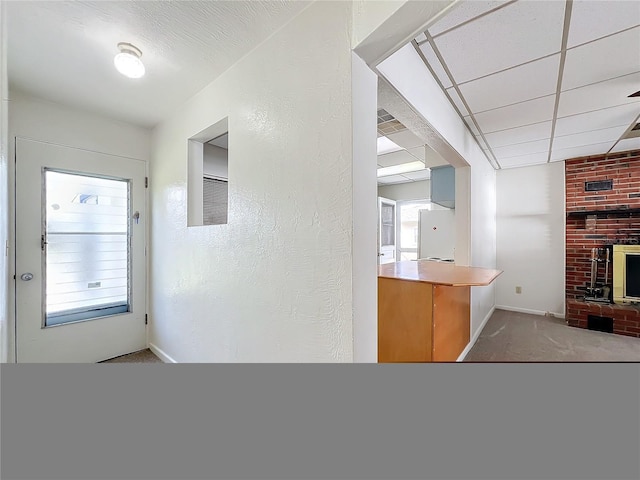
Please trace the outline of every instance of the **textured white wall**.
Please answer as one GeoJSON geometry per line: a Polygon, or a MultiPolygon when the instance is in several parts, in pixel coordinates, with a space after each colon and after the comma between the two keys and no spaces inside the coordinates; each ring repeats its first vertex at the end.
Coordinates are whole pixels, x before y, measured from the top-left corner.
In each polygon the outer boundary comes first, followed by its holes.
{"type": "Polygon", "coordinates": [[[367,0],[353,0],[353,19],[352,40],[354,46],[358,45],[370,35],[377,28],[385,21],[402,7],[407,0],[379,0],[375,1],[367,0]]]}
{"type": "Polygon", "coordinates": [[[9,93],[9,137],[21,136],[62,145],[143,160],[149,160],[151,149],[151,131],[145,128],[114,120],[89,112],[30,96],[13,88],[9,93]]]}
{"type": "MultiPolygon", "coordinates": [[[[17,136],[114,155],[145,160],[150,159],[151,143],[151,134],[150,130],[82,111],[32,97],[13,90],[9,94],[9,158],[13,158],[14,143],[13,139],[17,136]]],[[[13,340],[14,321],[11,313],[9,321],[9,360],[15,358],[13,340]]],[[[14,171],[12,163],[9,167],[10,185],[10,199],[13,198],[14,171]]],[[[12,288],[9,295],[10,313],[13,312],[14,294],[12,288]]],[[[10,200],[9,211],[11,220],[9,225],[13,225],[13,202],[10,200]]],[[[14,257],[14,250],[11,244],[9,259],[14,257]]],[[[9,275],[13,277],[13,262],[11,262],[9,275]]],[[[10,229],[10,238],[14,239],[14,231],[10,229]]]]}
{"type": "Polygon", "coordinates": [[[377,362],[377,272],[378,268],[377,255],[377,170],[377,75],[356,55],[352,53],[352,82],[353,174],[353,212],[352,273],[354,352],[353,361],[358,362],[377,362]]]}
{"type": "Polygon", "coordinates": [[[352,289],[352,188],[351,61],[350,42],[351,4],[346,2],[317,2],[230,68],[155,129],[151,167],[152,225],[150,342],[177,362],[332,362],[353,360],[352,289]],[[228,116],[229,120],[229,224],[186,228],[187,138],[228,116]]]}
{"type": "Polygon", "coordinates": [[[378,186],[378,196],[394,200],[418,200],[430,198],[430,180],[424,180],[424,181],[378,186]]]}
{"type": "MultiPolygon", "coordinates": [[[[471,252],[470,265],[479,267],[496,268],[497,264],[496,221],[496,172],[478,148],[477,152],[468,152],[465,156],[471,165],[470,172],[470,198],[471,252]]],[[[472,287],[471,292],[472,313],[471,330],[472,336],[478,333],[495,306],[495,295],[496,281],[486,287],[472,287]]]]}
{"type": "Polygon", "coordinates": [[[564,161],[536,166],[501,170],[497,172],[497,267],[504,271],[496,282],[496,303],[498,307],[539,314],[550,312],[564,317],[565,289],[565,178],[564,161]],[[516,294],[514,286],[522,286],[522,294],[516,294]]]}
{"type": "Polygon", "coordinates": [[[446,14],[447,9],[451,8],[457,0],[431,0],[427,1],[399,0],[353,0],[353,46],[356,50],[357,55],[369,65],[375,65],[389,53],[410,42],[420,33],[424,31],[427,22],[437,16],[446,14]]]}
{"type": "Polygon", "coordinates": [[[0,9],[0,363],[7,363],[9,347],[8,343],[9,293],[9,258],[5,246],[8,241],[9,229],[9,219],[8,190],[9,186],[8,167],[8,91],[6,45],[6,25],[5,2],[0,2],[0,9]]]}
{"type": "MultiPolygon", "coordinates": [[[[448,144],[469,166],[469,181],[468,202],[457,202],[463,197],[456,192],[456,218],[460,212],[464,216],[469,208],[470,238],[470,266],[496,268],[496,189],[495,170],[491,166],[463,122],[450,103],[429,71],[411,45],[407,45],[382,62],[378,67],[381,72],[398,91],[424,118],[444,141],[431,145],[445,160],[452,157],[452,152],[443,150],[443,144],[448,144]]],[[[473,337],[480,329],[495,305],[495,282],[487,287],[472,287],[471,300],[471,333],[473,337]]],[[[457,235],[462,230],[457,227],[457,235]]],[[[456,182],[458,186],[458,171],[456,182]]]]}

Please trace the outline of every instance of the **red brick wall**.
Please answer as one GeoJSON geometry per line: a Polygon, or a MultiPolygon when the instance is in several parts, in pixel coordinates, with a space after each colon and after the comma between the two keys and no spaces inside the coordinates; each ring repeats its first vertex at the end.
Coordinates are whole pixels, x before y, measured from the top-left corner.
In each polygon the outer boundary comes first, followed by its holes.
{"type": "MultiPolygon", "coordinates": [[[[591,266],[590,257],[592,247],[602,248],[605,244],[628,243],[640,243],[640,214],[610,214],[605,210],[640,208],[640,150],[611,154],[608,159],[604,155],[572,159],[565,162],[566,187],[566,205],[567,213],[581,211],[600,210],[601,214],[578,218],[567,218],[566,227],[566,274],[567,320],[570,325],[586,327],[585,320],[587,312],[598,315],[605,312],[599,305],[585,305],[579,310],[573,300],[580,301],[584,295],[584,288],[588,285],[591,266]],[[609,191],[585,192],[585,181],[613,180],[613,189],[609,191]]],[[[614,317],[614,332],[634,336],[640,336],[640,311],[635,312],[627,308],[621,309],[612,306],[604,309],[614,317]],[[631,320],[634,324],[623,324],[631,320]]],[[[603,282],[604,264],[599,264],[599,281],[603,282]]],[[[612,272],[610,267],[609,282],[611,282],[612,272]]]]}
{"type": "Polygon", "coordinates": [[[567,298],[567,311],[566,315],[567,323],[571,326],[583,328],[587,328],[589,314],[590,315],[613,318],[613,333],[629,336],[640,337],[640,309],[630,306],[611,304],[604,304],[593,302],[586,302],[567,298]]]}
{"type": "Polygon", "coordinates": [[[565,161],[566,184],[566,206],[568,212],[584,210],[607,209],[624,207],[631,208],[640,208],[640,150],[614,154],[608,159],[603,155],[573,159],[565,161]],[[608,180],[613,179],[613,190],[597,192],[584,192],[584,181],[608,180]]]}

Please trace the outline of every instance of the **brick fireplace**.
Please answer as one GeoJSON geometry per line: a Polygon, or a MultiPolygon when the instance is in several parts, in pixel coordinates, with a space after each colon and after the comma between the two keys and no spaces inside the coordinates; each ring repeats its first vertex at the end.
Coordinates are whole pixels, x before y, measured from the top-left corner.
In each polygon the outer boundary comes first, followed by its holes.
{"type": "MultiPolygon", "coordinates": [[[[572,159],[565,161],[567,218],[566,225],[566,317],[568,325],[584,328],[591,327],[601,321],[610,324],[612,319],[612,333],[636,337],[640,337],[640,306],[628,306],[584,300],[586,289],[589,285],[591,268],[591,248],[604,249],[605,245],[618,244],[640,244],[640,150],[572,159]]],[[[599,282],[604,283],[604,263],[599,268],[599,282]]],[[[612,269],[610,265],[609,282],[612,278],[612,269]]]]}

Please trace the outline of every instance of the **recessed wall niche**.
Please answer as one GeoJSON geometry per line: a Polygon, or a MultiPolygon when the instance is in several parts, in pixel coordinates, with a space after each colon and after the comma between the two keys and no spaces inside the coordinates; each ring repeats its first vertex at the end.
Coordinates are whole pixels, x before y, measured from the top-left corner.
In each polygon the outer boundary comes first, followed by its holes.
{"type": "Polygon", "coordinates": [[[188,202],[187,223],[189,227],[197,226],[220,225],[228,223],[228,205],[229,201],[228,190],[228,149],[229,133],[227,117],[188,139],[188,159],[187,192],[188,202]]]}

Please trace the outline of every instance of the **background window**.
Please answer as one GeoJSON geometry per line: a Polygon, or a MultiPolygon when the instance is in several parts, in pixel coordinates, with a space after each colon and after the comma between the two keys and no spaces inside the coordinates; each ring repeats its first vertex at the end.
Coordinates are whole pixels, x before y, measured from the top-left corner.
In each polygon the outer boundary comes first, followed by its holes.
{"type": "Polygon", "coordinates": [[[397,201],[398,215],[397,227],[398,231],[397,237],[399,240],[397,248],[399,256],[398,261],[413,260],[417,260],[418,253],[419,229],[419,210],[432,208],[430,200],[413,200],[409,201],[397,201]]]}
{"type": "Polygon", "coordinates": [[[203,225],[209,225],[226,224],[228,219],[228,181],[212,178],[205,177],[203,179],[203,225]]]}

